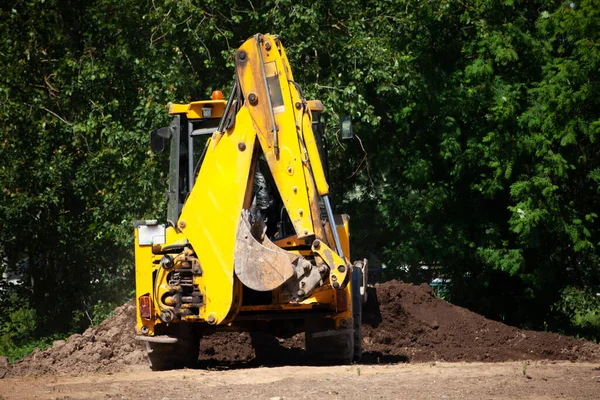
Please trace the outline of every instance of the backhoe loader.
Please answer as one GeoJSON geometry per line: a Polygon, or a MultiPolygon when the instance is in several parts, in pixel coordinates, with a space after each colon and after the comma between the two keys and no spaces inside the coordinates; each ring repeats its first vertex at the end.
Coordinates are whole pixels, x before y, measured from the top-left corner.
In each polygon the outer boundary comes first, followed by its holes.
{"type": "MultiPolygon", "coordinates": [[[[245,42],[235,53],[235,81],[227,102],[219,91],[214,91],[211,100],[170,105],[171,125],[150,133],[151,148],[155,151],[169,150],[169,182],[166,221],[148,220],[135,222],[136,308],[137,312],[136,339],[146,342],[151,369],[160,370],[192,365],[197,362],[201,336],[221,331],[268,332],[283,339],[304,332],[307,352],[314,362],[336,364],[359,360],[361,356],[361,307],[366,298],[367,260],[350,263],[349,234],[349,216],[333,214],[326,177],[327,156],[323,124],[320,120],[324,107],[320,100],[305,100],[301,88],[295,81],[281,40],[277,36],[257,34],[245,42]]],[[[342,135],[351,136],[349,119],[342,122],[342,135]]]]}

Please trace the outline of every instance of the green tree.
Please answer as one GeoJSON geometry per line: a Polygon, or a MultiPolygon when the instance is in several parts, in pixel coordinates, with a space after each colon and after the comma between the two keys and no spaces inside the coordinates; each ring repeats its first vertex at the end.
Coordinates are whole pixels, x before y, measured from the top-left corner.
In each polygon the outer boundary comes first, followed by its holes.
{"type": "Polygon", "coordinates": [[[597,216],[600,174],[596,137],[600,130],[598,76],[598,7],[593,0],[579,2],[492,0],[398,2],[394,1],[213,1],[22,0],[0,8],[0,133],[0,254],[32,280],[27,297],[43,332],[81,328],[103,304],[118,301],[133,288],[132,220],[164,215],[165,159],[149,152],[147,131],[167,123],[167,104],[207,98],[214,89],[230,90],[234,76],[232,54],[245,39],[258,32],[280,34],[295,74],[307,97],[320,98],[326,104],[333,196],[337,209],[352,214],[353,259],[376,253],[403,279],[421,280],[419,265],[430,265],[452,280],[452,299],[496,319],[539,326],[571,308],[554,306],[569,285],[588,293],[599,285],[597,216]],[[358,139],[343,144],[338,137],[339,115],[352,115],[358,139]],[[407,264],[412,274],[401,272],[407,264]]]}

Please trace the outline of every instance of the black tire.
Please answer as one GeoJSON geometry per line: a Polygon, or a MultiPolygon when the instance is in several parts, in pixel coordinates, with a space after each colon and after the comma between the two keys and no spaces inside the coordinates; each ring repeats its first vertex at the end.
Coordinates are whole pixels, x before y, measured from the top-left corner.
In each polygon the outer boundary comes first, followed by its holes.
{"type": "Polygon", "coordinates": [[[360,287],[363,278],[361,269],[355,267],[353,268],[352,281],[352,301],[354,338],[353,343],[354,347],[353,358],[353,362],[359,362],[362,357],[362,332],[361,328],[362,322],[362,297],[360,293],[360,287]]]}
{"type": "Polygon", "coordinates": [[[150,368],[154,371],[160,371],[180,368],[179,361],[175,354],[177,351],[177,344],[166,344],[162,343],[146,342],[147,352],[150,368]]]}
{"type": "Polygon", "coordinates": [[[195,367],[198,361],[200,338],[198,334],[196,334],[191,326],[181,326],[176,337],[178,338],[177,343],[165,343],[147,342],[147,351],[150,367],[154,371],[159,371],[189,367],[195,367]]]}
{"type": "Polygon", "coordinates": [[[354,338],[353,329],[340,329],[336,330],[306,331],[305,338],[306,350],[311,360],[318,364],[335,365],[340,365],[351,364],[354,353],[354,338]]]}
{"type": "Polygon", "coordinates": [[[311,360],[321,364],[327,364],[331,365],[342,364],[349,364],[360,361],[362,354],[362,335],[361,331],[362,309],[362,299],[360,293],[360,286],[362,279],[362,271],[358,268],[353,268],[351,290],[351,295],[353,322],[352,328],[334,330],[333,328],[320,325],[312,326],[308,327],[305,334],[305,340],[306,350],[311,360]]]}

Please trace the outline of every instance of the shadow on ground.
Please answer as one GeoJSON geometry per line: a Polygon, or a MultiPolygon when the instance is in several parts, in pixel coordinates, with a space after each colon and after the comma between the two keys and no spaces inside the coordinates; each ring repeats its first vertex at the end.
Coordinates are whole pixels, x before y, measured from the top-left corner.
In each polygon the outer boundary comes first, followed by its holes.
{"type": "MultiPolygon", "coordinates": [[[[191,368],[198,369],[237,369],[267,367],[298,366],[323,366],[332,365],[316,362],[308,358],[305,350],[301,349],[286,349],[279,354],[275,354],[267,359],[261,359],[257,358],[247,361],[229,361],[207,360],[200,360],[197,365],[191,368]]],[[[410,360],[404,355],[390,355],[372,351],[364,353],[360,362],[352,364],[361,365],[388,365],[402,363],[406,363],[410,360]]]]}
{"type": "MultiPolygon", "coordinates": [[[[255,357],[245,360],[217,360],[209,358],[200,360],[194,368],[201,369],[235,369],[265,367],[296,366],[322,366],[331,364],[322,363],[312,359],[302,347],[287,347],[281,344],[277,338],[273,337],[267,341],[262,335],[260,345],[254,345],[255,357]]],[[[409,361],[408,355],[400,355],[386,354],[376,351],[367,351],[362,353],[362,359],[356,364],[368,365],[405,363],[409,361]]]]}
{"type": "MultiPolygon", "coordinates": [[[[321,363],[309,356],[304,349],[304,339],[302,334],[289,339],[281,339],[264,332],[254,332],[243,336],[232,334],[216,337],[212,336],[205,338],[210,343],[205,343],[206,348],[202,352],[196,368],[201,369],[231,369],[286,366],[313,366],[332,365],[321,363]]],[[[380,309],[379,301],[375,288],[368,287],[368,301],[363,307],[363,313],[362,324],[375,329],[381,324],[383,319],[380,309]]],[[[409,361],[408,356],[403,354],[387,354],[382,351],[363,351],[361,360],[358,364],[368,365],[405,363],[409,361]]]]}

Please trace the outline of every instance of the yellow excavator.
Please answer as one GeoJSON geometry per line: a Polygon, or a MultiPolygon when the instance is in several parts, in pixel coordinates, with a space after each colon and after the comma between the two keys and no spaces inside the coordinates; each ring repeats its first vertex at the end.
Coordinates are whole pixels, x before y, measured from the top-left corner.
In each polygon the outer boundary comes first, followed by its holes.
{"type": "MultiPolygon", "coordinates": [[[[349,216],[333,214],[326,175],[327,155],[323,123],[319,120],[325,106],[318,100],[306,100],[300,87],[294,80],[284,48],[278,36],[257,34],[245,42],[235,53],[236,78],[228,100],[218,91],[213,92],[212,100],[170,105],[169,114],[173,115],[171,126],[151,131],[151,150],[159,152],[169,148],[169,183],[166,221],[149,220],[135,221],[136,308],[137,312],[136,339],[146,342],[152,370],[161,370],[193,365],[198,361],[200,337],[220,331],[268,332],[282,339],[305,331],[306,351],[314,362],[338,364],[355,362],[361,358],[361,328],[362,303],[366,300],[367,261],[350,263],[349,216]]],[[[349,119],[342,119],[342,137],[352,137],[352,128],[349,119]]]]}

